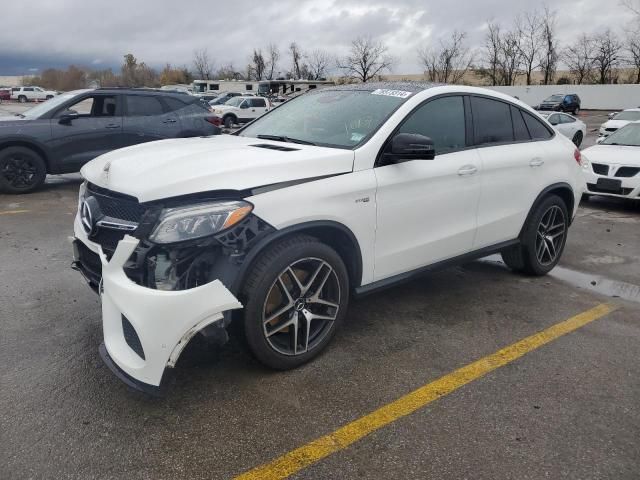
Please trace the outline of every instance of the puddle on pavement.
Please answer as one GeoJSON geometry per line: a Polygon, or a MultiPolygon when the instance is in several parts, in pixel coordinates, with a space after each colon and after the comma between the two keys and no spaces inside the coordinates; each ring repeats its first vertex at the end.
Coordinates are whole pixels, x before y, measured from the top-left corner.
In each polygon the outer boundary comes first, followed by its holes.
{"type": "MultiPolygon", "coordinates": [[[[580,272],[564,267],[557,266],[547,275],[580,288],[581,288],[614,298],[619,298],[640,303],[640,286],[625,282],[613,280],[599,275],[580,272]]],[[[492,255],[482,259],[479,262],[498,264],[506,268],[499,255],[492,255]]]]}

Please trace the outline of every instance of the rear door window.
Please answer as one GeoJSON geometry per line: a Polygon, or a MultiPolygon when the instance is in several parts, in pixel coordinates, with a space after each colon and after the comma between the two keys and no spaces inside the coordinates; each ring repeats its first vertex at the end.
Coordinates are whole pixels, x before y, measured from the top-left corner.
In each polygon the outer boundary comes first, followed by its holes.
{"type": "Polygon", "coordinates": [[[253,107],[256,107],[265,108],[266,106],[265,100],[261,98],[254,98],[256,99],[252,99],[252,103],[253,107]]]}
{"type": "Polygon", "coordinates": [[[158,98],[154,96],[142,95],[126,95],[127,116],[145,116],[162,115],[164,112],[163,106],[158,98]]]}
{"type": "Polygon", "coordinates": [[[169,111],[175,111],[185,107],[186,105],[187,104],[178,99],[173,97],[163,97],[163,100],[168,107],[169,111]]]}
{"type": "Polygon", "coordinates": [[[514,135],[510,109],[510,105],[500,101],[482,97],[471,97],[471,102],[474,122],[475,138],[475,143],[479,145],[485,145],[512,142],[514,139],[514,135]]]}

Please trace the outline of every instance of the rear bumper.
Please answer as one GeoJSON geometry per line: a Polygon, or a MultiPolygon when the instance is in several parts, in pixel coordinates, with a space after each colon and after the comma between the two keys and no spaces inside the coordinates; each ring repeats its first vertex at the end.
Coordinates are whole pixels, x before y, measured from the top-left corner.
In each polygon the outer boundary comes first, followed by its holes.
{"type": "Polygon", "coordinates": [[[134,388],[152,393],[153,387],[159,387],[166,368],[174,366],[187,343],[200,330],[223,319],[223,312],[243,307],[219,279],[192,289],[177,291],[161,291],[139,285],[130,280],[124,272],[123,267],[140,242],[135,238],[127,235],[119,242],[111,260],[107,260],[99,245],[89,241],[77,218],[73,228],[77,240],[99,256],[101,264],[101,278],[99,292],[101,297],[104,340],[104,350],[101,355],[107,364],[118,377],[134,388]]]}

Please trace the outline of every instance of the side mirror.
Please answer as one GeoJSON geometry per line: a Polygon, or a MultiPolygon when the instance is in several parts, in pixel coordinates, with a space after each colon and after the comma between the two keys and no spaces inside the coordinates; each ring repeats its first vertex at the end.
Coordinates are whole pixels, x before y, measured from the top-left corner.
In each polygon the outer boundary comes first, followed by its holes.
{"type": "Polygon", "coordinates": [[[596,144],[599,144],[603,142],[603,141],[607,138],[603,136],[599,136],[596,140],[596,144]]]}
{"type": "Polygon", "coordinates": [[[432,139],[423,135],[406,133],[400,133],[395,135],[391,141],[390,149],[390,153],[386,153],[388,157],[395,161],[424,160],[433,160],[435,157],[435,147],[432,139]]]}
{"type": "Polygon", "coordinates": [[[79,118],[80,115],[76,112],[72,110],[66,110],[60,115],[58,123],[64,125],[71,125],[72,121],[75,119],[79,118]]]}
{"type": "Polygon", "coordinates": [[[246,103],[242,103],[240,107],[241,109],[245,109],[249,108],[249,107],[248,103],[244,102],[246,103]]]}
{"type": "Polygon", "coordinates": [[[608,118],[611,119],[615,116],[617,112],[612,112],[608,114],[608,118]]]}

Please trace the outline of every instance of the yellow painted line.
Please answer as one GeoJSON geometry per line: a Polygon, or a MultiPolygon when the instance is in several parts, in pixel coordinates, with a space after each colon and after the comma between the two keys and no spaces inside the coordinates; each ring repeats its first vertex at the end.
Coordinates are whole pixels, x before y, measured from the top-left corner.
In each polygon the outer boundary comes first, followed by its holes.
{"type": "Polygon", "coordinates": [[[312,441],[281,456],[268,463],[264,464],[235,477],[235,480],[268,480],[283,479],[313,464],[330,455],[346,448],[371,433],[395,421],[416,411],[432,402],[489,373],[562,336],[572,332],[614,311],[617,307],[607,304],[602,304],[550,327],[450,373],[346,425],[329,434],[312,441]]]}
{"type": "Polygon", "coordinates": [[[2,211],[1,210],[0,215],[10,215],[14,214],[27,213],[31,211],[29,210],[11,210],[9,211],[2,211]]]}

